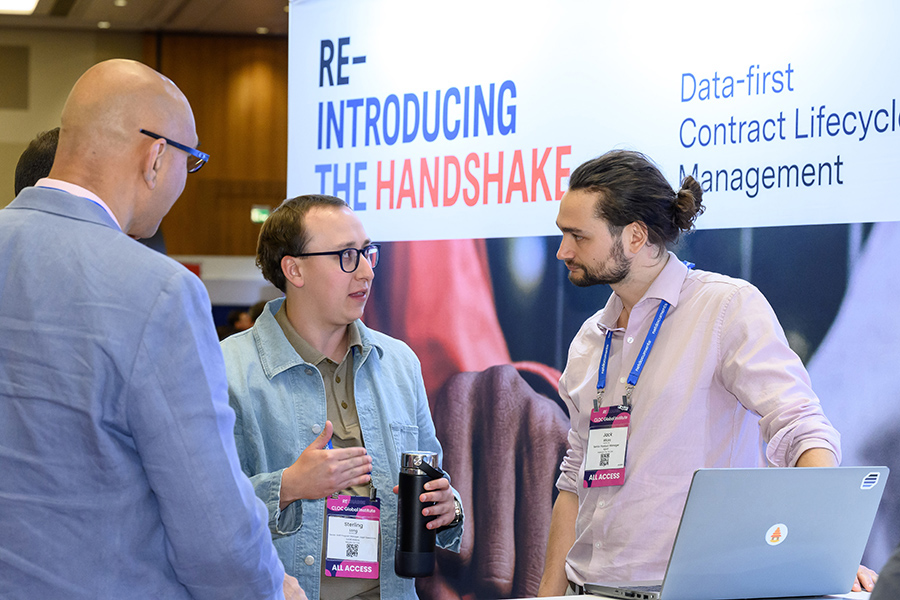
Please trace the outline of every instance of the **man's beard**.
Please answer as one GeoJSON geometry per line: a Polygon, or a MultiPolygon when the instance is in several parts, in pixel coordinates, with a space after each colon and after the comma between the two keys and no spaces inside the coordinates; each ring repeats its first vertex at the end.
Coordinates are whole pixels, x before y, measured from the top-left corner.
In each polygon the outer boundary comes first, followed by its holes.
{"type": "Polygon", "coordinates": [[[582,264],[572,263],[581,269],[583,274],[579,275],[574,271],[570,271],[568,277],[571,282],[580,287],[588,287],[596,285],[609,285],[616,284],[622,281],[630,274],[631,262],[625,255],[621,239],[617,238],[611,250],[609,258],[613,263],[612,267],[595,271],[582,264]]]}

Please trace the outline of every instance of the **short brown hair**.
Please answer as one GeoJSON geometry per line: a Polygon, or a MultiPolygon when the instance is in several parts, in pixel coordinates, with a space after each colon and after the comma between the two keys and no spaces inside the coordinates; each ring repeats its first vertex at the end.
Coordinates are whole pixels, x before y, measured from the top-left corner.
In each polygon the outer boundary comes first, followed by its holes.
{"type": "Polygon", "coordinates": [[[281,267],[281,261],[284,256],[295,256],[303,253],[310,237],[304,225],[304,217],[312,208],[321,207],[348,208],[347,202],[331,195],[311,195],[300,196],[286,200],[272,212],[263,224],[258,240],[256,264],[261,270],[264,277],[282,292],[286,292],[286,280],[281,267]]]}

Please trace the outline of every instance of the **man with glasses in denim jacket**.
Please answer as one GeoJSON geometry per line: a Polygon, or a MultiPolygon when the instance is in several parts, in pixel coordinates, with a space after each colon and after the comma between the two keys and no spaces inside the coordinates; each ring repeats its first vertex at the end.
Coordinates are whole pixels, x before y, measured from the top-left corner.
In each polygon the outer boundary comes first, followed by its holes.
{"type": "Polygon", "coordinates": [[[75,84],[63,109],[58,146],[49,176],[26,188],[0,214],[0,532],[0,596],[6,598],[128,599],[149,598],[305,598],[293,578],[286,579],[266,529],[265,511],[239,467],[233,437],[234,414],[227,405],[224,366],[212,323],[209,300],[201,281],[179,264],[129,238],[149,238],[183,190],[187,174],[198,169],[209,157],[198,150],[194,118],[187,99],[171,81],[139,62],[112,59],[91,67],[75,84]]]}
{"type": "MultiPolygon", "coordinates": [[[[441,451],[430,413],[418,359],[406,344],[370,329],[360,321],[368,299],[379,254],[379,246],[371,243],[360,221],[343,200],[331,196],[309,195],[287,200],[269,216],[260,233],[256,262],[267,279],[286,294],[284,299],[270,301],[254,326],[223,341],[231,404],[237,415],[235,433],[241,465],[269,510],[270,528],[287,573],[296,576],[311,599],[416,599],[413,579],[398,578],[393,567],[396,540],[397,489],[401,451],[441,451]],[[362,543],[350,542],[337,527],[369,527],[326,509],[334,502],[357,503],[380,513],[379,528],[362,543]]],[[[462,535],[462,510],[456,493],[443,478],[428,482],[421,501],[436,504],[423,508],[440,546],[458,552],[462,535]]]]}

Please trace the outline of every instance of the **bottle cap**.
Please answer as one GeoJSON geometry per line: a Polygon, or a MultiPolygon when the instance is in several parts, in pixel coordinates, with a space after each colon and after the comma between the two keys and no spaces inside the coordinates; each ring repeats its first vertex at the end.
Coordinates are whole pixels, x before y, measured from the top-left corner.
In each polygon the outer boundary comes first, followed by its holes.
{"type": "Polygon", "coordinates": [[[437,453],[429,451],[411,451],[401,453],[401,471],[408,474],[419,475],[427,474],[419,468],[423,462],[432,467],[437,467],[437,453]]]}

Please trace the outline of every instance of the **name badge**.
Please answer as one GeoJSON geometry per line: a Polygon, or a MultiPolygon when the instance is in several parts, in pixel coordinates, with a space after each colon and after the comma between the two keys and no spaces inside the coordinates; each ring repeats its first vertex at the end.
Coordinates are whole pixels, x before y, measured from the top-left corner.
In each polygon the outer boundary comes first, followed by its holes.
{"type": "Polygon", "coordinates": [[[631,406],[618,406],[602,407],[591,412],[589,437],[586,451],[583,488],[623,485],[625,478],[625,459],[631,406]]]}
{"type": "Polygon", "coordinates": [[[380,499],[358,496],[341,495],[326,499],[326,514],[327,518],[325,576],[332,577],[379,579],[378,549],[380,518],[380,499]]]}

